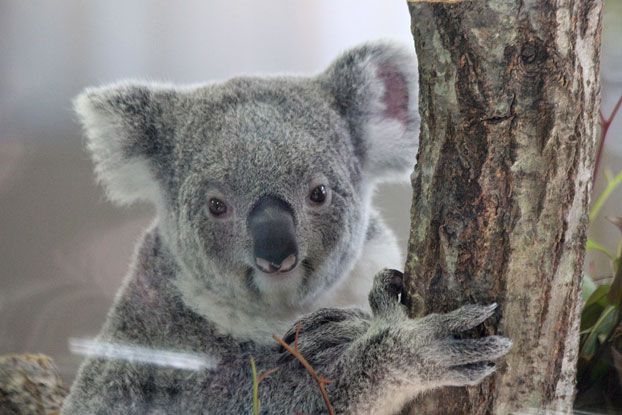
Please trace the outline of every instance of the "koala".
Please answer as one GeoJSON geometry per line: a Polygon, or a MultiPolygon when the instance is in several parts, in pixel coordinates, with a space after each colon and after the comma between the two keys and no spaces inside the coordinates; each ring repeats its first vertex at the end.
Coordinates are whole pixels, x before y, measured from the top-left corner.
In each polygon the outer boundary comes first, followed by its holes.
{"type": "Polygon", "coordinates": [[[508,352],[510,340],[497,336],[461,340],[454,335],[476,326],[494,314],[494,306],[469,305],[447,314],[434,314],[410,320],[401,301],[402,274],[385,267],[400,267],[401,260],[396,240],[372,206],[373,191],[380,182],[407,178],[415,163],[419,128],[417,66],[415,52],[387,42],[369,43],[345,52],[318,76],[238,77],[225,82],[181,87],[152,83],[128,82],[88,89],[75,99],[75,109],[83,126],[97,176],[112,201],[125,205],[142,199],[155,205],[156,218],[139,243],[129,272],[96,341],[154,356],[172,351],[204,357],[215,364],[193,369],[126,358],[122,354],[89,356],[82,365],[63,408],[63,414],[213,413],[220,414],[252,413],[254,395],[251,357],[264,376],[257,390],[261,414],[326,413],[325,402],[307,368],[272,338],[274,334],[297,349],[321,376],[329,380],[326,390],[335,413],[393,414],[417,394],[437,387],[475,385],[494,371],[493,361],[508,352]]]}

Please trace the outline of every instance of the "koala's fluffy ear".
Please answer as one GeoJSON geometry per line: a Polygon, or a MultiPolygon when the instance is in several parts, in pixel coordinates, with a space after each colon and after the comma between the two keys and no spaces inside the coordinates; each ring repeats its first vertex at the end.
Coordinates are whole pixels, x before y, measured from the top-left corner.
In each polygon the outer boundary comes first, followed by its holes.
{"type": "Polygon", "coordinates": [[[357,154],[362,160],[365,171],[371,179],[394,179],[409,176],[415,164],[418,141],[420,121],[418,110],[418,67],[414,49],[397,46],[391,43],[381,42],[366,44],[348,51],[338,58],[320,78],[335,99],[334,103],[338,111],[348,123],[357,154]]]}
{"type": "Polygon", "coordinates": [[[171,125],[172,116],[168,116],[174,110],[177,94],[173,89],[164,86],[148,84],[119,83],[112,85],[87,89],[74,100],[74,108],[84,128],[86,136],[86,145],[94,160],[97,179],[104,184],[108,198],[120,204],[128,204],[137,200],[157,202],[160,195],[160,186],[172,149],[171,125]]]}

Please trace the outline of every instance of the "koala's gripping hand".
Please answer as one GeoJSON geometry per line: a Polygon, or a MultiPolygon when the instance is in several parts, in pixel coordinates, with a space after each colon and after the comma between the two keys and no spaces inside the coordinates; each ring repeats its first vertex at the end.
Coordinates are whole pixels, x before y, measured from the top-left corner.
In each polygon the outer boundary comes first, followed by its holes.
{"type": "MultiPolygon", "coordinates": [[[[373,336],[377,337],[385,334],[394,337],[395,347],[404,347],[404,359],[413,358],[412,362],[419,361],[424,369],[418,375],[425,386],[429,387],[450,385],[461,386],[477,384],[494,371],[494,360],[506,354],[513,343],[508,339],[500,336],[490,336],[478,339],[455,339],[454,335],[477,326],[493,315],[497,305],[467,305],[446,314],[432,314],[416,320],[405,319],[406,311],[403,305],[398,302],[398,295],[402,289],[402,273],[394,270],[384,270],[375,277],[374,285],[369,297],[374,316],[381,321],[373,336]]],[[[402,364],[408,368],[406,359],[402,364]]]]}
{"type": "Polygon", "coordinates": [[[497,335],[476,339],[455,339],[454,335],[474,327],[493,315],[496,304],[486,306],[468,305],[446,314],[432,314],[420,319],[408,319],[404,306],[398,302],[398,296],[402,289],[402,273],[392,270],[385,270],[376,275],[369,299],[373,314],[371,318],[362,312],[351,310],[327,309],[320,310],[297,323],[299,335],[295,336],[296,328],[292,329],[284,338],[289,342],[297,341],[299,351],[311,363],[323,368],[331,382],[329,392],[337,413],[391,413],[399,411],[401,407],[420,392],[441,386],[461,386],[478,384],[495,370],[493,361],[506,354],[511,346],[511,340],[497,335]]]}

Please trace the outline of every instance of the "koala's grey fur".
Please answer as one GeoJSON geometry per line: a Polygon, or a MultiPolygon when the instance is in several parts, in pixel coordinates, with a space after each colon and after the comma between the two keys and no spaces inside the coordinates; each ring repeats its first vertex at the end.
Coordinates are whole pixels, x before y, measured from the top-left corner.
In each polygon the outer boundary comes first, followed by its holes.
{"type": "Polygon", "coordinates": [[[219,362],[216,368],[189,370],[115,358],[88,358],[82,366],[62,412],[66,414],[109,413],[250,413],[253,401],[250,356],[255,359],[259,371],[278,369],[258,385],[262,414],[324,413],[324,403],[313,380],[301,365],[273,342],[273,333],[294,344],[322,376],[331,380],[327,390],[337,413],[393,413],[419,392],[446,385],[475,385],[494,370],[490,362],[508,352],[509,340],[496,336],[471,340],[455,340],[451,335],[475,326],[493,314],[494,307],[468,306],[448,314],[409,320],[397,299],[402,286],[399,272],[385,270],[372,279],[373,273],[386,266],[400,267],[401,262],[394,238],[370,205],[377,181],[408,176],[414,165],[419,125],[416,63],[414,52],[385,43],[373,43],[346,52],[317,77],[235,78],[222,84],[182,87],[128,82],[84,91],[74,104],[85,129],[97,176],[112,200],[126,204],[142,198],[155,204],[158,217],[140,244],[132,267],[97,341],[204,355],[219,362]],[[285,277],[275,279],[259,272],[254,266],[246,219],[257,200],[264,195],[277,196],[291,206],[301,263],[285,277]],[[232,211],[226,218],[211,217],[205,207],[210,196],[226,200],[232,211]],[[328,185],[330,199],[320,207],[307,204],[308,192],[319,183],[328,185]],[[297,320],[301,330],[297,340],[294,327],[297,320]],[[335,306],[358,306],[362,310],[335,306]]]}

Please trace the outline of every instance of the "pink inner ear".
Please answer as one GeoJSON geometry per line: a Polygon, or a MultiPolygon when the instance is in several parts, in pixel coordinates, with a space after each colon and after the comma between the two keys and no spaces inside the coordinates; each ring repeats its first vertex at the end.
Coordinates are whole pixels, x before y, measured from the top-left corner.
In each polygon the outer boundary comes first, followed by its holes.
{"type": "Polygon", "coordinates": [[[405,77],[393,67],[389,66],[382,66],[378,69],[377,76],[383,81],[385,88],[385,92],[383,98],[383,102],[385,105],[385,110],[384,115],[389,118],[393,118],[405,124],[408,119],[408,103],[409,99],[408,92],[408,86],[405,77]]]}

